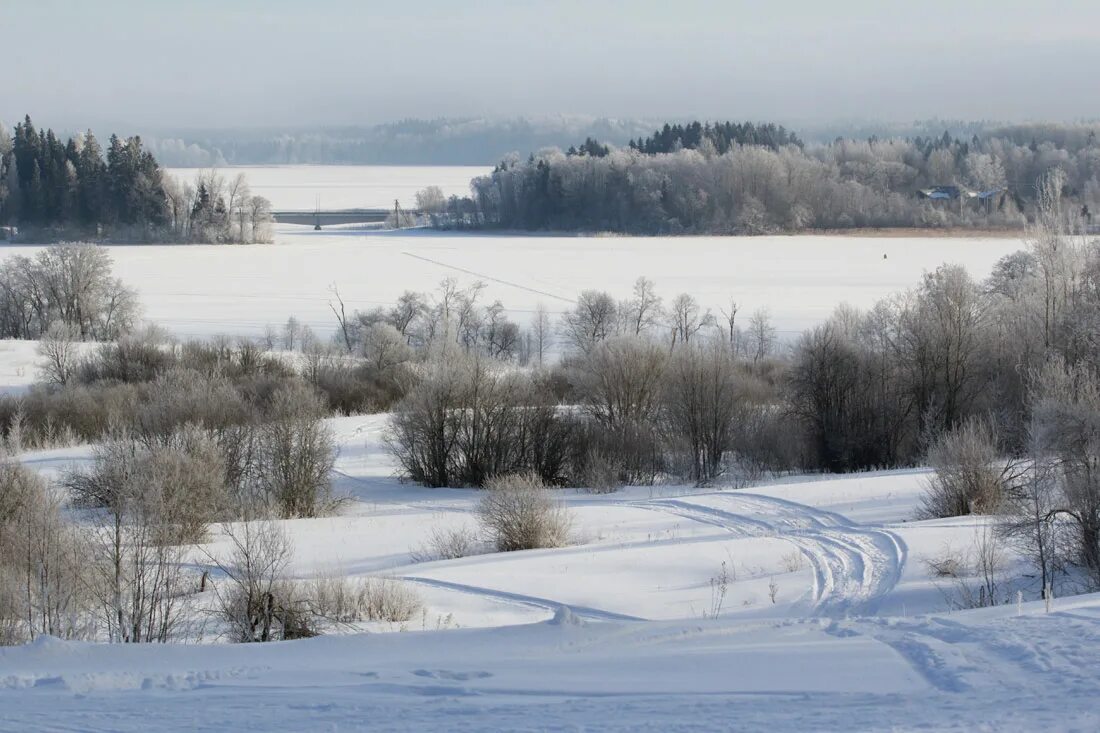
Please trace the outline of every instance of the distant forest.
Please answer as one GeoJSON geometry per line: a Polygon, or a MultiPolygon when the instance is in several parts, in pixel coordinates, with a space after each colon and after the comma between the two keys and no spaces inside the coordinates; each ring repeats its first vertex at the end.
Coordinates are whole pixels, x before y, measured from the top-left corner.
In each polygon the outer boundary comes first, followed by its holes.
{"type": "Polygon", "coordinates": [[[10,132],[0,126],[0,226],[18,229],[23,235],[43,242],[67,239],[112,239],[117,241],[238,242],[264,241],[269,237],[270,207],[264,198],[250,195],[243,176],[227,182],[213,173],[202,174],[193,186],[165,175],[153,154],[146,150],[140,137],[111,136],[105,153],[92,131],[62,140],[52,129],[38,130],[28,116],[10,132]]]}
{"type": "MultiPolygon", "coordinates": [[[[669,145],[669,137],[661,127],[663,120],[590,118],[562,116],[550,118],[470,119],[407,119],[385,124],[335,127],[188,130],[184,129],[142,130],[144,145],[167,167],[217,167],[229,165],[304,164],[335,165],[482,165],[490,167],[511,152],[525,152],[557,147],[563,150],[587,138],[612,147],[643,146],[648,138],[656,145],[669,145]]],[[[968,140],[975,135],[983,136],[1004,126],[1000,123],[933,119],[903,124],[859,121],[804,125],[798,137],[785,142],[815,144],[847,139],[939,137],[947,130],[952,137],[968,140]]],[[[691,130],[681,131],[698,124],[686,119],[668,120],[671,135],[690,148],[691,130]]],[[[741,139],[743,143],[784,144],[779,137],[754,141],[741,139]]],[[[726,152],[718,135],[714,141],[720,152],[726,152]]],[[[758,125],[757,131],[768,135],[767,125],[758,125]]],[[[671,149],[650,149],[643,152],[671,152],[671,149]]]]}
{"type": "Polygon", "coordinates": [[[466,119],[405,120],[381,125],[329,128],[250,130],[168,131],[148,138],[148,144],[164,164],[173,167],[205,167],[230,165],[303,164],[418,165],[482,165],[489,167],[507,153],[554,147],[564,148],[573,141],[590,137],[617,145],[625,145],[630,138],[642,136],[652,129],[654,123],[648,122],[563,117],[545,120],[519,118],[504,120],[466,119]]]}
{"type": "Polygon", "coordinates": [[[454,202],[436,216],[436,223],[449,226],[474,225],[527,230],[610,231],[642,234],[791,232],[818,229],[889,227],[933,227],[1020,228],[1033,216],[1040,179],[1057,174],[1068,213],[1084,227],[1100,204],[1100,146],[1094,125],[1021,125],[991,129],[962,138],[949,134],[897,138],[839,139],[809,145],[779,124],[694,122],[686,125],[668,125],[619,147],[588,138],[579,146],[504,157],[491,174],[472,181],[473,198],[454,202]]]}

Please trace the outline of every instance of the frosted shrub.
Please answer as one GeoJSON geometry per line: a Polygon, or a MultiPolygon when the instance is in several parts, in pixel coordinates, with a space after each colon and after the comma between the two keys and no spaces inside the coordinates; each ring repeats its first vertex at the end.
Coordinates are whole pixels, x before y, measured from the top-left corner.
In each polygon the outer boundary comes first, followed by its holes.
{"type": "Polygon", "coordinates": [[[362,588],[360,604],[365,610],[367,620],[377,621],[402,622],[412,619],[421,609],[422,603],[418,594],[405,582],[391,578],[375,577],[367,579],[362,588]]]}
{"type": "Polygon", "coordinates": [[[0,462],[0,645],[22,643],[43,634],[66,638],[91,638],[95,631],[94,600],[90,591],[93,579],[88,572],[88,548],[82,537],[61,515],[60,502],[49,490],[40,476],[17,462],[6,460],[0,462]]]}
{"type": "Polygon", "coordinates": [[[479,554],[483,551],[482,544],[473,530],[466,526],[441,528],[437,527],[432,529],[425,543],[418,548],[411,551],[411,557],[414,562],[424,562],[453,559],[479,554]]]}
{"type": "Polygon", "coordinates": [[[969,420],[936,440],[928,452],[927,462],[936,471],[929,480],[919,515],[924,518],[942,518],[995,512],[1001,503],[1005,480],[1003,471],[996,467],[997,453],[994,432],[986,423],[976,420],[969,420]]]}
{"type": "Polygon", "coordinates": [[[407,583],[395,579],[382,577],[352,578],[329,575],[308,582],[302,591],[306,598],[309,611],[313,616],[337,623],[351,623],[369,621],[404,622],[413,618],[422,609],[422,602],[419,596],[407,583]]]}
{"type": "Polygon", "coordinates": [[[568,541],[571,519],[564,506],[553,498],[539,478],[529,473],[490,478],[478,507],[479,520],[486,537],[500,552],[564,546],[568,541]]]}

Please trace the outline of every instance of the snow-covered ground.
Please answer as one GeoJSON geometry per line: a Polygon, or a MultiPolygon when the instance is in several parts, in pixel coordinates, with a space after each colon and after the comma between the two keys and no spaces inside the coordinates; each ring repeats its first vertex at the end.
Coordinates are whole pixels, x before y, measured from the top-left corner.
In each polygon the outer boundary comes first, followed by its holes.
{"type": "MultiPolygon", "coordinates": [[[[294,546],[294,578],[392,576],[416,590],[424,609],[407,623],[360,625],[366,632],[267,645],[228,646],[205,632],[201,644],[114,646],[44,640],[0,651],[0,731],[147,730],[791,730],[1100,730],[1100,595],[1058,600],[1051,614],[1035,602],[974,611],[949,611],[943,582],[930,579],[925,559],[968,552],[985,519],[913,521],[926,473],[917,469],[852,475],[788,477],[748,488],[630,487],[609,496],[559,491],[573,518],[572,544],[565,548],[416,562],[433,529],[475,527],[476,490],[430,490],[400,482],[381,440],[386,416],[332,419],[339,449],[334,478],[337,492],[350,498],[335,517],[283,522],[294,546]]],[[[586,287],[626,297],[636,277],[650,276],[666,299],[687,291],[716,311],[735,298],[744,314],[765,306],[785,336],[825,319],[839,301],[862,307],[916,283],[922,273],[946,261],[962,264],[983,278],[997,258],[1020,247],[1014,239],[790,237],[714,238],[525,237],[281,227],[274,246],[111,246],[117,275],[137,289],[147,317],[181,336],[258,334],[294,315],[320,332],[332,331],[329,285],[337,284],[349,308],[387,306],[404,290],[431,291],[444,277],[486,282],[486,300],[500,298],[521,323],[540,302],[560,313],[586,287]]],[[[269,178],[250,173],[254,188],[285,208],[311,208],[320,189],[323,207],[372,206],[370,195],[394,197],[394,176],[370,194],[370,181],[310,179],[265,168],[269,178]]],[[[34,343],[0,341],[0,393],[24,391],[38,376],[34,343]]],[[[23,455],[24,462],[50,476],[91,456],[88,445],[23,455]]],[[[195,563],[226,547],[216,530],[195,563]]],[[[0,247],[0,257],[34,253],[34,247],[0,247]]]]}
{"type": "MultiPolygon", "coordinates": [[[[439,186],[446,196],[470,196],[470,181],[475,177],[488,174],[492,167],[448,166],[276,165],[263,166],[229,166],[216,169],[227,180],[243,172],[246,176],[252,193],[266,197],[271,203],[274,210],[312,211],[319,207],[323,210],[392,208],[395,198],[406,208],[415,208],[415,194],[429,185],[439,186]]],[[[186,182],[193,182],[198,172],[206,169],[172,168],[168,173],[186,182]]]]}
{"type": "Polygon", "coordinates": [[[38,342],[18,340],[0,340],[0,394],[17,394],[25,391],[39,379],[39,364],[40,359],[37,353],[38,342]]]}
{"type": "MultiPolygon", "coordinates": [[[[609,496],[559,491],[574,517],[573,544],[564,548],[417,563],[411,555],[436,527],[473,525],[477,491],[428,489],[399,482],[381,440],[386,416],[332,419],[339,448],[335,477],[337,491],[351,499],[336,517],[284,522],[296,548],[292,573],[302,580],[335,571],[352,576],[384,574],[414,585],[425,605],[422,615],[408,624],[290,643],[239,646],[214,644],[125,647],[43,640],[0,652],[0,730],[605,730],[1096,730],[1100,724],[1100,596],[1058,599],[1049,615],[1038,602],[953,613],[922,562],[950,543],[965,552],[979,520],[912,522],[925,472],[893,471],[842,477],[798,477],[740,490],[665,486],[628,488],[609,496]],[[725,563],[729,589],[716,609],[714,582],[725,563]]],[[[47,473],[88,457],[86,446],[24,456],[29,464],[47,473]]]]}
{"type": "MultiPolygon", "coordinates": [[[[922,274],[946,262],[962,264],[978,279],[987,276],[998,258],[1023,246],[1018,239],[809,236],[640,238],[465,235],[421,231],[375,232],[335,229],[314,232],[310,227],[278,226],[275,246],[111,246],[115,273],[138,291],[147,318],[182,336],[261,334],[267,325],[278,326],[292,315],[322,334],[334,331],[330,287],[335,283],[350,309],[392,305],[404,290],[431,292],[448,276],[465,286],[479,280],[485,283],[484,301],[501,300],[515,321],[526,323],[539,302],[555,313],[567,309],[583,289],[600,289],[626,299],[639,275],[651,278],[666,301],[685,291],[717,314],[736,300],[742,324],[757,308],[767,308],[782,337],[788,338],[828,317],[839,302],[867,308],[882,298],[917,285],[922,274]]],[[[0,247],[0,258],[34,252],[34,247],[0,247]]]]}

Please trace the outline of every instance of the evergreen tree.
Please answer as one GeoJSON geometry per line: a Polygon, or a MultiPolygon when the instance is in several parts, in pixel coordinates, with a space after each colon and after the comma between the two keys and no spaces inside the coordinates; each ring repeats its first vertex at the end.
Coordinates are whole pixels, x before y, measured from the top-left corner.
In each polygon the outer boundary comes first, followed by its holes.
{"type": "Polygon", "coordinates": [[[127,236],[141,235],[150,239],[167,225],[170,219],[162,172],[154,157],[144,149],[140,137],[124,139],[112,135],[105,162],[101,147],[91,131],[83,138],[71,138],[64,143],[51,129],[38,131],[28,115],[15,129],[9,145],[6,132],[0,140],[0,220],[26,227],[44,227],[63,235],[80,236],[104,226],[121,228],[127,236]]]}

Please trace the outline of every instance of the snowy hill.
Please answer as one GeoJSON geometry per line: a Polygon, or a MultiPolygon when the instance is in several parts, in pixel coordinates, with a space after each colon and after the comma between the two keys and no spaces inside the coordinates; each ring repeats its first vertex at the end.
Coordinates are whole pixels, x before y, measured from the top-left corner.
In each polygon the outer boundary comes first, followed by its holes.
{"type": "MultiPolygon", "coordinates": [[[[1100,595],[1058,600],[1049,614],[1040,602],[949,613],[942,585],[930,579],[924,560],[951,545],[965,551],[980,520],[910,522],[922,488],[923,471],[898,471],[835,478],[809,477],[741,490],[695,490],[684,487],[633,487],[608,496],[561,491],[574,517],[573,544],[565,548],[416,562],[417,551],[435,528],[472,526],[477,491],[427,489],[399,482],[380,438],[386,416],[333,419],[340,446],[336,487],[351,499],[337,517],[283,522],[295,545],[292,573],[301,580],[333,572],[356,577],[384,573],[415,588],[424,605],[419,616],[403,624],[375,623],[308,640],[268,644],[98,645],[43,638],[25,647],[0,650],[0,730],[554,730],[908,730],[912,729],[1093,730],[1100,722],[1094,703],[1100,691],[1100,595]]],[[[26,463],[47,472],[87,457],[87,447],[25,456],[26,463]]]]}

